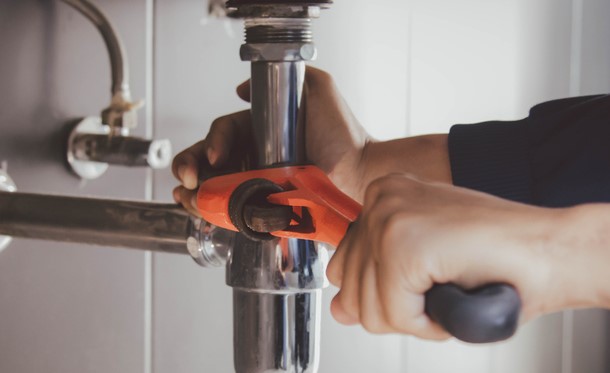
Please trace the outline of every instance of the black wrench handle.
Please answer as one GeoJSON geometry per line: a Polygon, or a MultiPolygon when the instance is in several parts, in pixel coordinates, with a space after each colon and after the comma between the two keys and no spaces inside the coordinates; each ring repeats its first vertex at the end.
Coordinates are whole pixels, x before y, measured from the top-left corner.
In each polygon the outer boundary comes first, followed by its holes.
{"type": "Polygon", "coordinates": [[[435,284],[425,295],[425,311],[429,317],[441,325],[445,330],[458,339],[470,343],[489,343],[507,339],[513,335],[517,329],[521,307],[521,300],[515,288],[511,285],[499,283],[486,285],[472,290],[464,290],[455,284],[435,284]]]}

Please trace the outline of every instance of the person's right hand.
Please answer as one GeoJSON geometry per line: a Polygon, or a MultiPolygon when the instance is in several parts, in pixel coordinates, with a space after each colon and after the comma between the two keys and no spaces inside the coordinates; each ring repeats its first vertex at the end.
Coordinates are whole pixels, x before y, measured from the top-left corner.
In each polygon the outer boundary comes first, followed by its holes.
{"type": "MultiPolygon", "coordinates": [[[[361,202],[368,182],[392,172],[408,172],[428,180],[451,183],[445,135],[432,135],[408,138],[384,142],[375,142],[367,133],[354,116],[338,91],[331,76],[323,71],[308,66],[306,73],[304,95],[306,156],[308,161],[324,171],[340,190],[361,202]]],[[[193,214],[198,215],[195,202],[196,190],[200,180],[206,178],[206,171],[239,171],[252,149],[252,140],[250,111],[246,110],[221,117],[214,121],[206,138],[183,151],[175,157],[172,168],[173,174],[182,183],[173,191],[174,199],[193,214]]],[[[238,96],[246,101],[250,101],[250,86],[247,80],[236,88],[238,96]]]]}
{"type": "Polygon", "coordinates": [[[327,266],[328,281],[341,289],[331,303],[331,311],[336,320],[347,325],[359,323],[372,333],[405,333],[428,339],[444,339],[450,336],[425,313],[425,293],[435,284],[454,283],[466,289],[474,289],[485,284],[506,283],[515,287],[523,301],[520,323],[548,313],[570,308],[597,307],[610,308],[610,275],[608,269],[610,250],[608,230],[610,226],[610,204],[584,205],[567,208],[545,208],[518,203],[480,192],[438,183],[429,183],[407,174],[393,174],[374,181],[368,187],[362,212],[357,222],[352,225],[327,266]]]}

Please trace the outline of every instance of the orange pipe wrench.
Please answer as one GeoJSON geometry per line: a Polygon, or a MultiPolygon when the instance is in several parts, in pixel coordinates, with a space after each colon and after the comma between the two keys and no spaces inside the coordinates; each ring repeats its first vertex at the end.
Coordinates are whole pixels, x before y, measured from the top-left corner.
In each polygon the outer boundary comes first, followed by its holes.
{"type": "Polygon", "coordinates": [[[262,239],[273,237],[295,238],[325,242],[336,247],[344,236],[350,224],[356,220],[361,210],[361,205],[339,190],[321,170],[314,166],[290,166],[242,172],[214,177],[203,182],[198,192],[197,199],[198,210],[205,220],[219,227],[244,233],[251,238],[262,239]]]}

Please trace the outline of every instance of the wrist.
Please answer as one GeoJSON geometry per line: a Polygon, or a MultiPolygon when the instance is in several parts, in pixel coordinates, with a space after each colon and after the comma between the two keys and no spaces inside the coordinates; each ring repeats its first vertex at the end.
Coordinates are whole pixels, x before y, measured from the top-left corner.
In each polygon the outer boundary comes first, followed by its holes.
{"type": "Polygon", "coordinates": [[[452,183],[448,151],[447,134],[441,134],[437,135],[425,135],[387,141],[367,141],[361,151],[361,158],[358,166],[359,190],[362,196],[368,184],[376,179],[392,173],[409,173],[423,180],[433,182],[452,183]]]}
{"type": "Polygon", "coordinates": [[[553,240],[553,260],[557,269],[558,281],[565,292],[566,297],[564,306],[569,308],[596,307],[610,308],[610,283],[609,279],[610,255],[610,205],[598,204],[588,204],[559,210],[555,232],[556,236],[553,240]]]}

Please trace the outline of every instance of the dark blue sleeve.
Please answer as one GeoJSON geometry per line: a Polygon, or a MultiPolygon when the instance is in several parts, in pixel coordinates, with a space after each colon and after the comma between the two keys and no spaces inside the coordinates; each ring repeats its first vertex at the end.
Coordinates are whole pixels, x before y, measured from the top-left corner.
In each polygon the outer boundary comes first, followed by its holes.
{"type": "Polygon", "coordinates": [[[507,199],[540,206],[560,207],[592,202],[610,202],[610,95],[568,98],[544,103],[531,108],[528,118],[507,122],[495,121],[466,125],[456,125],[452,127],[449,136],[449,151],[453,181],[456,185],[489,193],[507,199]]]}

